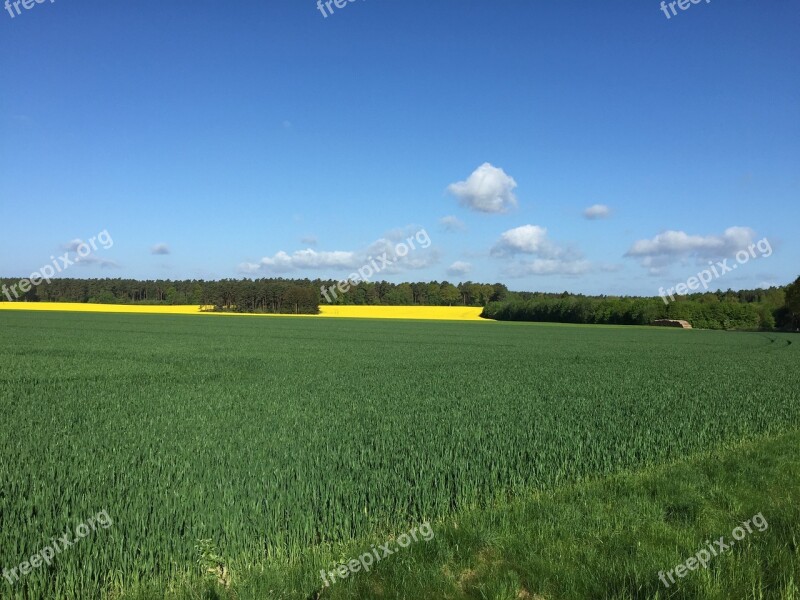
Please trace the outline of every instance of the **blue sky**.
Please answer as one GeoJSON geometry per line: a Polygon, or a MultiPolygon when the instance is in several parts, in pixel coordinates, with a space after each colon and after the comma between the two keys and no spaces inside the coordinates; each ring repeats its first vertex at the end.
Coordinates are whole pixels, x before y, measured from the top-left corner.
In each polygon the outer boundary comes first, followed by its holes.
{"type": "Polygon", "coordinates": [[[770,248],[711,283],[724,289],[787,283],[800,275],[800,73],[800,5],[794,0],[714,0],[691,5],[667,19],[656,0],[617,1],[357,0],[323,17],[314,0],[121,2],[29,0],[33,7],[0,11],[0,51],[4,57],[0,101],[0,276],[26,276],[80,241],[107,230],[114,245],[64,273],[71,277],[202,278],[274,276],[343,278],[376,251],[424,228],[431,241],[382,274],[386,279],[503,282],[513,289],[652,295],[766,237],[770,248]]]}

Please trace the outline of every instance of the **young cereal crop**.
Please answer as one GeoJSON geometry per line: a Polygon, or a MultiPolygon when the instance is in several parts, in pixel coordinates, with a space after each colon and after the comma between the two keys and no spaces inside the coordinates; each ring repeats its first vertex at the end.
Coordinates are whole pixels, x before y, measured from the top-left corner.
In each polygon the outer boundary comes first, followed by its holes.
{"type": "Polygon", "coordinates": [[[197,568],[199,540],[214,551],[222,584],[240,570],[269,561],[294,561],[302,549],[403,527],[512,496],[646,465],[662,463],[751,437],[791,429],[800,423],[798,347],[789,335],[505,323],[449,323],[12,312],[0,314],[4,342],[0,352],[0,551],[4,567],[15,566],[47,544],[50,538],[103,509],[115,523],[61,553],[54,561],[11,584],[0,580],[2,598],[94,598],[107,591],[153,581],[166,584],[197,568]]]}

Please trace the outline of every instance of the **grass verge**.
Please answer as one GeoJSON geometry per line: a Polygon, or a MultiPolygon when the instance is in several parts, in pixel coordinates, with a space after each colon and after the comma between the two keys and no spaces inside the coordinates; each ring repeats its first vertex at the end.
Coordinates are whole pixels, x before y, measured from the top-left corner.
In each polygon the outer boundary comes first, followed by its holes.
{"type": "Polygon", "coordinates": [[[203,581],[191,574],[167,591],[139,587],[124,598],[217,599],[434,599],[438,600],[675,599],[734,599],[763,598],[800,599],[800,508],[796,499],[800,498],[800,431],[758,440],[669,465],[572,485],[482,510],[468,511],[433,525],[435,537],[427,542],[421,540],[374,564],[369,573],[363,570],[325,588],[319,570],[328,570],[393,538],[363,540],[333,547],[318,547],[282,564],[274,560],[260,565],[225,567],[224,586],[213,573],[203,581]],[[763,531],[754,529],[729,549],[710,559],[707,567],[690,570],[667,588],[659,579],[659,571],[668,572],[723,536],[726,542],[733,540],[733,529],[760,513],[768,525],[763,531]]]}

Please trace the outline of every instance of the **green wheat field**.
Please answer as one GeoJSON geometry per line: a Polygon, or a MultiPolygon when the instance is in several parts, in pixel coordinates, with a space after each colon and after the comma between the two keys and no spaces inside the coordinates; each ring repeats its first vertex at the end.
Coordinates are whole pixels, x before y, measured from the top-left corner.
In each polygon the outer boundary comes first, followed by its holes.
{"type": "Polygon", "coordinates": [[[114,526],[96,531],[13,584],[0,580],[0,598],[539,598],[798,598],[798,426],[800,422],[800,342],[792,335],[623,327],[481,322],[443,322],[0,312],[0,568],[15,568],[58,535],[105,509],[114,526]],[[711,534],[722,535],[758,511],[771,526],[707,568],[666,590],[655,575],[692,555],[711,534]],[[318,573],[428,519],[436,541],[414,545],[376,568],[325,589],[318,573]]]}

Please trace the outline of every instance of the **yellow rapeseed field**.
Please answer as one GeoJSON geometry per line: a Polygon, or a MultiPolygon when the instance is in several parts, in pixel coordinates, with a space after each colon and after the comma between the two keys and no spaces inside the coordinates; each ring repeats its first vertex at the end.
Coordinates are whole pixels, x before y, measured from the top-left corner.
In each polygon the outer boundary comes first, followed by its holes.
{"type": "Polygon", "coordinates": [[[417,306],[364,306],[320,305],[321,317],[339,317],[389,319],[453,320],[484,321],[479,316],[483,308],[473,307],[417,306]]]}
{"type": "Polygon", "coordinates": [[[195,305],[190,306],[136,305],[96,304],[80,303],[42,302],[0,302],[0,310],[60,311],[79,312],[129,313],[152,314],[202,314],[199,307],[195,305]]]}
{"type": "Polygon", "coordinates": [[[406,306],[358,306],[320,305],[321,315],[257,315],[245,313],[215,313],[201,312],[200,307],[195,305],[168,306],[160,305],[125,305],[74,303],[40,302],[29,303],[23,302],[0,302],[0,310],[66,311],[79,312],[129,313],[148,314],[186,314],[207,315],[234,314],[238,316],[268,316],[312,318],[359,318],[382,319],[456,320],[463,321],[484,321],[479,316],[482,309],[478,307],[406,306]]]}

